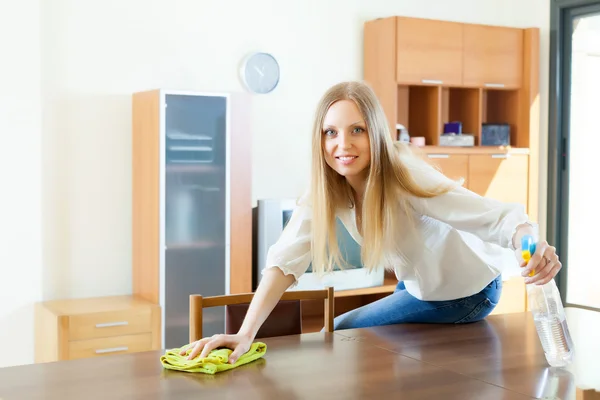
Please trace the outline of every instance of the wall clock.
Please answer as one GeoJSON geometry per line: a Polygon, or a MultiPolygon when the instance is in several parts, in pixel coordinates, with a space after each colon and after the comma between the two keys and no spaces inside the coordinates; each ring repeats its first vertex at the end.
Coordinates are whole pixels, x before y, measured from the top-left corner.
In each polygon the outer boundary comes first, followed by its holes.
{"type": "Polygon", "coordinates": [[[248,90],[254,93],[261,94],[265,94],[274,90],[278,85],[280,77],[280,68],[278,62],[271,54],[261,52],[257,52],[251,54],[245,58],[242,64],[240,73],[242,81],[248,90]]]}

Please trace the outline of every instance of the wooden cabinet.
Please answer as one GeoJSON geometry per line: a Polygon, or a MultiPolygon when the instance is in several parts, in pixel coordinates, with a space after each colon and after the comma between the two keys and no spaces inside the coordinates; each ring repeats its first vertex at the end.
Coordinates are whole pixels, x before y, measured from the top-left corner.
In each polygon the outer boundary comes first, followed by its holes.
{"type": "Polygon", "coordinates": [[[522,204],[527,208],[528,200],[528,156],[505,153],[498,153],[494,154],[476,154],[470,155],[468,176],[469,184],[469,189],[478,194],[505,202],[514,202],[522,204]]]}
{"type": "MultiPolygon", "coordinates": [[[[503,27],[395,16],[368,20],[364,25],[364,79],[374,90],[385,112],[393,139],[397,140],[395,125],[403,124],[411,135],[425,138],[424,150],[432,163],[451,179],[465,178],[464,186],[478,194],[503,201],[523,204],[532,220],[537,221],[537,207],[539,148],[539,48],[540,28],[503,27]],[[451,147],[439,146],[445,122],[462,122],[462,134],[474,135],[474,147],[451,147]],[[482,124],[507,124],[510,128],[510,142],[508,146],[482,146],[482,124]]],[[[505,281],[504,294],[495,313],[524,311],[526,296],[522,279],[505,281]]],[[[391,283],[370,294],[362,292],[340,297],[336,292],[336,313],[358,307],[390,293],[394,288],[391,283]]]]}
{"type": "Polygon", "coordinates": [[[452,179],[464,178],[466,182],[463,186],[480,195],[506,202],[512,202],[523,204],[527,210],[528,204],[528,175],[529,155],[522,152],[498,151],[487,150],[486,154],[480,154],[476,148],[460,148],[426,147],[425,151],[432,165],[440,169],[442,173],[452,179]]]}
{"type": "Polygon", "coordinates": [[[501,314],[519,312],[523,312],[527,310],[527,303],[526,288],[523,281],[523,278],[519,277],[513,277],[504,281],[503,282],[502,293],[499,302],[491,314],[501,314]]]}
{"type": "Polygon", "coordinates": [[[35,362],[48,362],[145,351],[161,349],[161,311],[160,306],[134,296],[111,296],[96,298],[57,300],[38,303],[35,307],[35,362]]]}
{"type": "MultiPolygon", "coordinates": [[[[209,296],[248,292],[252,291],[252,210],[251,187],[251,136],[249,132],[249,97],[242,93],[215,93],[157,89],[132,94],[132,179],[133,183],[132,202],[132,269],[133,293],[161,306],[164,314],[162,328],[163,348],[179,347],[187,343],[189,336],[189,295],[194,294],[209,296]]],[[[222,333],[226,315],[223,310],[215,308],[206,319],[204,331],[207,335],[222,333]]]]}
{"type": "Polygon", "coordinates": [[[469,155],[459,154],[435,153],[430,153],[428,156],[432,165],[436,166],[442,173],[451,179],[455,180],[462,179],[466,180],[464,186],[468,186],[469,159],[469,155]]]}
{"type": "Polygon", "coordinates": [[[397,17],[396,24],[396,81],[402,83],[431,84],[460,85],[462,82],[463,56],[462,48],[463,44],[463,27],[461,23],[423,19],[397,17]]]}
{"type": "Polygon", "coordinates": [[[464,86],[517,88],[522,85],[523,75],[523,48],[524,34],[522,29],[503,27],[468,24],[464,24],[463,37],[463,82],[464,86]]]}
{"type": "MultiPolygon", "coordinates": [[[[527,211],[528,205],[528,163],[529,156],[525,154],[513,154],[509,152],[502,152],[483,154],[477,154],[477,149],[448,149],[446,154],[440,147],[434,150],[430,148],[426,150],[432,164],[437,167],[447,176],[453,179],[466,176],[464,187],[478,194],[505,202],[515,202],[523,205],[527,211]]],[[[504,281],[501,298],[492,314],[498,314],[527,311],[527,300],[525,286],[522,277],[513,277],[504,281]]]]}

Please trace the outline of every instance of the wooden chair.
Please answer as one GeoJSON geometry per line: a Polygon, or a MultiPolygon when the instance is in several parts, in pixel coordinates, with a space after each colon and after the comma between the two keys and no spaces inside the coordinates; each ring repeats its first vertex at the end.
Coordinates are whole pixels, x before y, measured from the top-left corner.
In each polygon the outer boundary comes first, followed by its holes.
{"type": "MultiPolygon", "coordinates": [[[[334,290],[332,286],[321,290],[293,291],[285,292],[281,299],[267,318],[257,333],[256,339],[268,337],[291,335],[302,333],[301,300],[324,300],[324,328],[326,332],[333,332],[334,304],[334,290]]],[[[233,334],[238,332],[255,293],[240,294],[205,297],[198,295],[190,295],[189,334],[189,343],[203,338],[202,328],[203,314],[203,308],[225,306],[226,314],[226,334],[233,334]]]]}
{"type": "Polygon", "coordinates": [[[600,400],[600,392],[595,389],[589,389],[577,388],[576,395],[576,400],[600,400]]]}

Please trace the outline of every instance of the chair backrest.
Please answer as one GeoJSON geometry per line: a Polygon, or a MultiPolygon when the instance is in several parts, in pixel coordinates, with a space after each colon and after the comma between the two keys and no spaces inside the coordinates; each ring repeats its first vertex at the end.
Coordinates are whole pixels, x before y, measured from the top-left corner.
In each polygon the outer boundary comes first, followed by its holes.
{"type": "MultiPolygon", "coordinates": [[[[334,303],[334,290],[332,286],[321,290],[291,291],[285,292],[278,303],[262,325],[255,338],[290,335],[302,333],[301,300],[324,300],[324,331],[333,333],[334,303]]],[[[236,333],[240,328],[250,303],[254,297],[254,293],[203,297],[199,295],[190,295],[189,334],[189,343],[203,338],[202,329],[202,322],[203,308],[226,306],[226,333],[236,333]]]]}
{"type": "Polygon", "coordinates": [[[595,389],[591,389],[577,388],[576,396],[576,400],[600,400],[600,392],[595,389]]]}

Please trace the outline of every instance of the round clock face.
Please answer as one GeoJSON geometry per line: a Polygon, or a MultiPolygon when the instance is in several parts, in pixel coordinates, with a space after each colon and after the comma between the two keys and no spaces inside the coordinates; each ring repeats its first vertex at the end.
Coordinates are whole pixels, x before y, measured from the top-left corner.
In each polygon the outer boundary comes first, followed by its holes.
{"type": "Polygon", "coordinates": [[[279,64],[272,55],[265,53],[253,53],[243,63],[241,72],[244,83],[250,91],[261,94],[270,93],[278,84],[280,76],[280,71],[279,64]]]}

